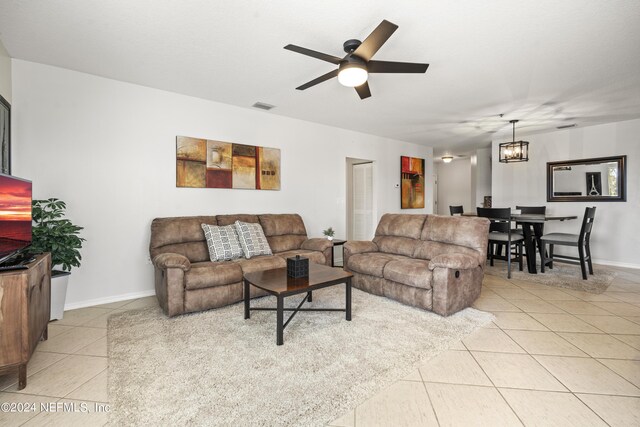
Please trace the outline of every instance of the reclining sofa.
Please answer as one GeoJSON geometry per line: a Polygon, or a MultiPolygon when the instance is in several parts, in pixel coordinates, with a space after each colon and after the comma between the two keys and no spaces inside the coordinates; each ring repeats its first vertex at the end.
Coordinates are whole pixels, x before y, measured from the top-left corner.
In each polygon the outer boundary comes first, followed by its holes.
{"type": "Polygon", "coordinates": [[[488,243],[489,220],[485,218],[400,214],[385,214],[378,224],[373,241],[349,241],[344,246],[344,269],[353,273],[352,285],[369,293],[387,297],[409,305],[430,310],[445,317],[471,305],[480,294],[482,283],[488,243]]]}
{"type": "MultiPolygon", "coordinates": [[[[332,242],[319,238],[308,239],[303,219],[297,214],[242,215],[229,215],[156,218],[151,223],[150,256],[155,269],[155,283],[156,295],[163,311],[169,316],[215,308],[238,302],[243,299],[243,274],[263,270],[286,267],[286,258],[298,255],[308,257],[310,261],[320,264],[331,265],[332,242]],[[206,224],[223,226],[232,224],[237,220],[250,223],[260,223],[274,255],[257,256],[250,259],[242,258],[230,261],[210,262],[208,246],[201,225],[206,224]]],[[[264,291],[251,287],[251,297],[266,295],[264,291]]]]}

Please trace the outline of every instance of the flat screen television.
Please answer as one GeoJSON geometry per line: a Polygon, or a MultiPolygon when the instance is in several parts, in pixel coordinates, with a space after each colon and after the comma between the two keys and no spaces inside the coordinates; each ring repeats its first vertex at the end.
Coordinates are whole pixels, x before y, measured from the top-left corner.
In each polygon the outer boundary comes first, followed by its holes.
{"type": "Polygon", "coordinates": [[[32,240],[32,182],[12,176],[0,174],[0,263],[1,263],[11,258],[30,245],[32,240]]]}

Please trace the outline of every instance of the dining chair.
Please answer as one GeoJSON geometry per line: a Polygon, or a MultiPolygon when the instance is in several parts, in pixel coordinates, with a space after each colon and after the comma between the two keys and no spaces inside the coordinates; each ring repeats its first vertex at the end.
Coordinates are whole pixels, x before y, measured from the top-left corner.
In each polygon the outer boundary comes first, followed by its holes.
{"type": "Polygon", "coordinates": [[[542,262],[541,263],[541,271],[543,274],[547,263],[551,269],[554,261],[576,265],[580,265],[582,272],[582,278],[587,281],[587,266],[589,274],[593,275],[593,270],[590,246],[590,237],[593,225],[595,215],[596,207],[586,207],[583,219],[581,229],[579,234],[560,233],[550,233],[542,236],[541,239],[542,248],[545,250],[541,251],[542,262]],[[568,246],[577,247],[579,257],[564,255],[554,255],[554,245],[568,246]],[[546,255],[546,245],[549,245],[548,257],[546,255]]]}
{"type": "Polygon", "coordinates": [[[511,274],[512,248],[515,246],[516,251],[514,260],[518,260],[519,264],[519,270],[523,271],[523,248],[524,236],[517,234],[512,234],[511,229],[511,208],[483,208],[477,207],[477,216],[487,218],[491,221],[488,238],[489,244],[489,252],[490,266],[494,265],[494,258],[507,260],[508,277],[510,280],[511,274]],[[494,245],[502,246],[506,244],[506,257],[498,256],[494,255],[494,245]]]}
{"type": "MultiPolygon", "coordinates": [[[[516,210],[520,210],[520,214],[529,214],[546,215],[546,206],[516,206],[516,210]]],[[[544,233],[544,221],[543,223],[535,224],[534,227],[540,227],[533,232],[533,236],[542,236],[544,233]]],[[[522,223],[516,222],[516,228],[511,231],[515,233],[524,234],[522,227],[522,223]]],[[[538,247],[540,246],[540,241],[534,237],[533,237],[538,247]]]]}
{"type": "Polygon", "coordinates": [[[463,214],[464,210],[462,205],[458,206],[449,206],[450,211],[450,215],[452,216],[457,215],[455,214],[462,215],[463,214]]]}
{"type": "MultiPolygon", "coordinates": [[[[521,214],[534,214],[545,215],[546,213],[546,206],[520,206],[516,205],[516,210],[519,210],[521,214]]],[[[521,227],[521,223],[516,222],[516,227],[521,227]]],[[[519,232],[523,232],[519,228],[519,232]]]]}

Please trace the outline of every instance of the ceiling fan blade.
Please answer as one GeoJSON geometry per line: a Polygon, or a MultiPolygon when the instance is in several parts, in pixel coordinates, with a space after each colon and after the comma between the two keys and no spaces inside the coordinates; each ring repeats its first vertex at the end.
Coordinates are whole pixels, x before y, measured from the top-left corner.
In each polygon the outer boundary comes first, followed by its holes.
{"type": "Polygon", "coordinates": [[[367,71],[370,73],[425,73],[430,64],[418,63],[395,62],[385,61],[378,61],[372,60],[367,63],[367,71]]]}
{"type": "Polygon", "coordinates": [[[384,19],[376,28],[353,53],[355,55],[367,61],[369,61],[373,56],[389,38],[393,33],[397,30],[398,26],[384,19]]]}
{"type": "Polygon", "coordinates": [[[355,89],[361,99],[363,99],[367,98],[371,96],[370,88],[369,87],[368,82],[365,82],[365,83],[359,86],[355,87],[355,89]]]}
{"type": "Polygon", "coordinates": [[[325,61],[338,65],[341,61],[341,58],[319,52],[294,45],[290,44],[284,47],[285,49],[305,55],[309,56],[325,61]]]}
{"type": "Polygon", "coordinates": [[[304,90],[323,82],[332,78],[337,77],[338,73],[338,70],[336,69],[319,77],[300,86],[295,89],[300,90],[304,90]]]}

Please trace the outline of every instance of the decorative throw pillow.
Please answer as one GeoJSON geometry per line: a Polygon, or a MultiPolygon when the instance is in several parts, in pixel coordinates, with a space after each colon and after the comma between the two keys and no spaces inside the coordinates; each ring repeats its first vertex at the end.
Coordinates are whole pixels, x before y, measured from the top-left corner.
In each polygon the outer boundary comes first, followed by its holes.
{"type": "Polygon", "coordinates": [[[235,226],[245,257],[249,259],[254,256],[261,255],[272,255],[271,249],[260,224],[256,223],[248,223],[239,221],[235,221],[235,226]]]}
{"type": "Polygon", "coordinates": [[[225,261],[240,258],[244,255],[234,225],[221,226],[217,226],[205,224],[200,224],[205,234],[209,251],[211,261],[225,261]]]}

